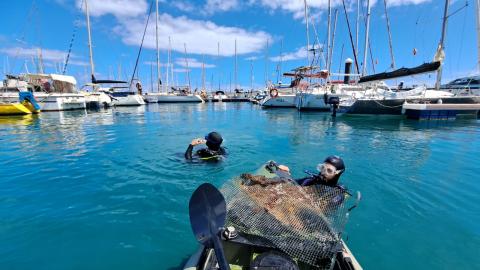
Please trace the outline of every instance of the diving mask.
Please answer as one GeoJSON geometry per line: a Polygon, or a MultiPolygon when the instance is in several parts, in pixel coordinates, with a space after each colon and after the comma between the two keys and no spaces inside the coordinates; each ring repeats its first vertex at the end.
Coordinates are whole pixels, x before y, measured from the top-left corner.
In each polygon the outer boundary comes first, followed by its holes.
{"type": "Polygon", "coordinates": [[[322,163],[317,165],[317,169],[320,173],[320,175],[321,175],[328,179],[331,179],[342,172],[342,170],[337,170],[337,169],[334,165],[327,163],[322,163]]]}

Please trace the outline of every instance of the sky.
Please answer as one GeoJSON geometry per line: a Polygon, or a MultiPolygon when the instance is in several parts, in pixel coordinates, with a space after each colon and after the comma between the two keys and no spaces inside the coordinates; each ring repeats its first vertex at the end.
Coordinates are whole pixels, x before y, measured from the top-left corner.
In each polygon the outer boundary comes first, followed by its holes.
{"type": "MultiPolygon", "coordinates": [[[[163,83],[171,85],[187,85],[189,77],[192,88],[201,88],[204,77],[207,89],[225,89],[263,87],[266,81],[289,83],[290,79],[278,75],[299,66],[307,65],[307,36],[303,0],[179,0],[173,1],[159,0],[158,35],[160,54],[160,77],[163,83]],[[202,63],[205,67],[205,76],[202,76],[202,63]]],[[[67,54],[69,59],[65,74],[75,76],[79,87],[90,81],[90,71],[85,10],[85,0],[18,0],[14,1],[0,1],[0,65],[0,75],[38,72],[38,55],[41,50],[44,73],[63,73],[67,54]]],[[[90,13],[95,73],[96,79],[113,79],[128,80],[132,77],[148,15],[150,16],[142,50],[138,62],[138,75],[147,91],[156,91],[155,81],[157,77],[156,52],[155,1],[139,0],[87,0],[90,13]]],[[[445,0],[387,0],[387,12],[390,24],[396,68],[416,66],[433,60],[440,38],[445,0]]],[[[476,17],[475,1],[451,0],[445,47],[446,56],[443,68],[443,82],[478,73],[476,17]]],[[[370,45],[367,64],[368,74],[392,70],[384,0],[371,0],[370,45]]],[[[332,56],[331,72],[342,70],[345,58],[354,58],[342,0],[331,0],[332,34],[336,10],[338,14],[332,56]]],[[[328,11],[328,0],[307,0],[309,11],[308,36],[310,47],[323,48],[326,55],[328,11]]],[[[364,56],[366,0],[361,0],[358,51],[358,61],[361,66],[364,56]]],[[[354,45],[356,37],[357,0],[345,0],[354,45]]],[[[413,84],[432,83],[436,75],[432,74],[408,79],[413,84]]]]}

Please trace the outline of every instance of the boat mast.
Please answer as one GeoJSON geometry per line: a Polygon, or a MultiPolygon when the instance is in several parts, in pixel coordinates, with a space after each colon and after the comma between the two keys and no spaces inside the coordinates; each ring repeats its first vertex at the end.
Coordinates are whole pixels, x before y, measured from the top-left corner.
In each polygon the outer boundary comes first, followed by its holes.
{"type": "Polygon", "coordinates": [[[235,62],[234,67],[234,88],[237,89],[237,41],[235,38],[235,55],[234,64],[235,62]]]}
{"type": "Polygon", "coordinates": [[[478,58],[477,60],[478,64],[478,68],[480,72],[480,0],[476,0],[476,14],[477,32],[477,48],[478,58]]]}
{"type": "Polygon", "coordinates": [[[367,65],[368,47],[370,22],[370,12],[371,14],[370,5],[370,0],[367,0],[367,9],[366,28],[365,37],[364,54],[363,67],[362,72],[362,76],[365,76],[367,72],[367,65]]]}
{"type": "Polygon", "coordinates": [[[160,75],[160,53],[159,49],[158,30],[158,24],[159,8],[159,4],[158,0],[156,0],[156,22],[155,26],[156,40],[156,51],[157,77],[157,92],[160,93],[160,80],[161,82],[160,75]]]}
{"type": "Polygon", "coordinates": [[[328,72],[330,70],[331,46],[331,0],[328,0],[328,12],[327,31],[327,66],[326,68],[328,72]]]}
{"type": "MultiPolygon", "coordinates": [[[[442,30],[440,42],[438,46],[438,49],[436,55],[442,55],[444,51],[444,44],[446,33],[447,24],[448,16],[448,12],[449,4],[450,0],[446,0],[445,3],[444,14],[442,26],[442,30]]],[[[442,73],[442,68],[443,70],[442,64],[437,71],[437,77],[435,87],[438,91],[440,89],[442,73]]],[[[443,59],[440,60],[443,61],[443,59]]]]}
{"type": "Polygon", "coordinates": [[[356,37],[355,50],[356,54],[358,54],[358,50],[359,36],[359,30],[360,12],[360,0],[357,0],[357,9],[356,26],[356,37]]]}
{"type": "MultiPolygon", "coordinates": [[[[219,76],[218,87],[218,91],[220,91],[221,85],[221,78],[222,80],[220,65],[219,66],[220,56],[220,42],[217,42],[217,69],[219,76]]],[[[212,90],[213,88],[213,83],[212,85],[212,90]]]]}
{"type": "Polygon", "coordinates": [[[277,83],[281,82],[280,81],[282,71],[283,57],[283,39],[282,37],[281,42],[280,57],[280,61],[278,65],[277,66],[277,83]]]}
{"type": "MultiPolygon", "coordinates": [[[[265,85],[268,85],[269,79],[268,64],[269,62],[268,58],[269,54],[269,39],[267,39],[266,43],[265,60],[265,66],[264,75],[265,85]]],[[[308,55],[308,51],[307,49],[307,53],[308,55]]]]}
{"type": "Polygon", "coordinates": [[[392,63],[391,64],[391,68],[394,69],[396,68],[394,55],[393,50],[392,37],[390,27],[390,21],[388,16],[387,7],[387,0],[384,0],[385,15],[387,24],[387,28],[389,40],[389,44],[391,59],[392,63]]]}
{"type": "Polygon", "coordinates": [[[253,90],[254,81],[253,68],[253,60],[254,59],[250,60],[250,71],[251,87],[252,92],[253,90]]]}
{"type": "Polygon", "coordinates": [[[185,62],[186,66],[186,71],[188,83],[188,88],[190,92],[191,90],[190,74],[188,62],[187,55],[186,43],[184,43],[185,62]]]}
{"type": "MultiPolygon", "coordinates": [[[[173,67],[173,63],[171,63],[171,38],[169,35],[169,45],[168,58],[167,73],[167,75],[169,71],[171,74],[172,82],[173,86],[175,83],[173,67]],[[170,67],[170,71],[169,69],[170,67]]],[[[166,93],[168,93],[168,76],[167,79],[167,88],[166,93]]]]}
{"type": "MultiPolygon", "coordinates": [[[[309,66],[310,65],[309,52],[309,32],[309,28],[308,11],[307,0],[304,0],[304,11],[305,15],[306,33],[306,40],[307,44],[306,51],[307,61],[307,65],[305,66],[309,66]]],[[[268,42],[267,45],[268,47],[268,42]]]]}
{"type": "Polygon", "coordinates": [[[335,13],[334,24],[332,36],[331,45],[329,55],[330,53],[329,61],[329,65],[328,63],[329,68],[328,71],[330,71],[331,66],[333,58],[333,53],[335,42],[336,29],[337,25],[338,13],[338,9],[335,9],[335,13]]]}
{"type": "Polygon", "coordinates": [[[206,90],[205,89],[205,65],[204,58],[205,58],[203,54],[202,56],[202,91],[206,90]]]}
{"type": "Polygon", "coordinates": [[[85,6],[86,18],[87,28],[88,38],[89,56],[90,60],[91,76],[92,81],[93,83],[95,71],[94,70],[93,54],[92,45],[91,30],[90,21],[89,10],[87,0],[85,0],[85,6]]]}

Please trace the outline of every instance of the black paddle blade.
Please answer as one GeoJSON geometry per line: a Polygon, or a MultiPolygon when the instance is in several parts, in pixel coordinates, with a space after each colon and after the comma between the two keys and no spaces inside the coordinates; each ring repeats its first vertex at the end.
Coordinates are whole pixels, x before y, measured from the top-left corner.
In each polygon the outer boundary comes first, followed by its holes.
{"type": "Polygon", "coordinates": [[[213,244],[212,238],[217,236],[219,229],[225,226],[226,214],[226,203],[224,198],[220,191],[212,185],[208,183],[204,183],[195,190],[190,199],[189,206],[189,213],[192,230],[197,240],[202,244],[211,248],[213,244]]]}

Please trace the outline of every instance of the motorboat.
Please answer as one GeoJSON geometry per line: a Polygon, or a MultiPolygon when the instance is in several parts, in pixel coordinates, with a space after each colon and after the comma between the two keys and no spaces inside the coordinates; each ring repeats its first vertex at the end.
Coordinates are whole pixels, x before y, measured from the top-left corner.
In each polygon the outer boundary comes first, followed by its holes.
{"type": "Polygon", "coordinates": [[[84,109],[86,108],[85,96],[77,91],[76,86],[76,79],[71,76],[55,74],[24,74],[19,76],[8,76],[3,90],[1,94],[3,98],[15,102],[18,98],[18,92],[25,90],[31,91],[40,106],[42,111],[58,111],[84,109]]]}
{"type": "Polygon", "coordinates": [[[212,95],[210,99],[211,102],[221,102],[228,99],[228,97],[224,91],[220,90],[219,90],[215,92],[216,93],[212,95]]]}
{"type": "Polygon", "coordinates": [[[470,77],[465,77],[456,79],[446,84],[440,86],[441,90],[450,92],[456,95],[461,95],[465,96],[472,95],[479,96],[480,94],[480,76],[468,76],[470,77]]]}

